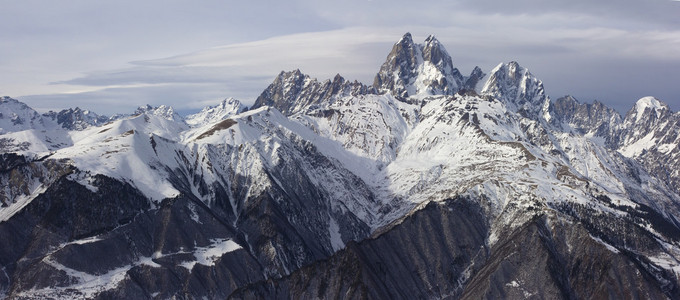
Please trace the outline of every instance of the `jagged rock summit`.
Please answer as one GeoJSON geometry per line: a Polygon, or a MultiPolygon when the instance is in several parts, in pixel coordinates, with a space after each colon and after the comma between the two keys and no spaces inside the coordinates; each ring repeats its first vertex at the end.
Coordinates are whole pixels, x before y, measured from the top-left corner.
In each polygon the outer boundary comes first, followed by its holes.
{"type": "Polygon", "coordinates": [[[482,94],[488,94],[508,103],[508,107],[526,117],[535,118],[541,116],[541,112],[545,111],[549,104],[549,100],[545,93],[542,81],[529,72],[529,70],[521,66],[516,62],[513,61],[508,63],[501,63],[493,69],[487,81],[481,91],[482,94]]]}
{"type": "Polygon", "coordinates": [[[252,107],[254,109],[265,106],[273,106],[286,115],[291,115],[315,107],[323,106],[343,97],[355,97],[363,95],[382,94],[389,93],[397,99],[406,102],[417,102],[419,98],[435,95],[452,95],[462,90],[475,90],[478,83],[484,78],[485,74],[479,67],[475,67],[470,76],[464,77],[458,69],[454,67],[451,57],[440,42],[432,35],[427,37],[424,44],[417,44],[413,42],[411,34],[407,32],[395,45],[376,75],[372,86],[367,86],[356,81],[352,82],[345,80],[339,73],[331,80],[319,81],[297,70],[287,72],[282,71],[257,99],[252,107]]]}
{"type": "Polygon", "coordinates": [[[289,115],[301,111],[310,106],[326,102],[330,102],[339,97],[350,96],[373,93],[373,89],[362,84],[356,81],[352,82],[346,81],[343,77],[338,74],[332,80],[327,80],[320,82],[316,79],[311,78],[298,69],[290,72],[286,72],[282,71],[269,86],[262,93],[256,100],[251,109],[259,108],[265,106],[271,106],[276,108],[283,113],[289,115]]]}
{"type": "Polygon", "coordinates": [[[421,95],[451,95],[463,89],[474,90],[476,84],[484,75],[477,66],[469,77],[464,77],[458,69],[454,67],[451,57],[438,40],[432,35],[427,37],[424,44],[415,44],[410,33],[406,33],[393,47],[385,62],[384,62],[374,80],[373,86],[378,92],[383,93],[389,92],[394,96],[402,100],[412,96],[421,95]]]}

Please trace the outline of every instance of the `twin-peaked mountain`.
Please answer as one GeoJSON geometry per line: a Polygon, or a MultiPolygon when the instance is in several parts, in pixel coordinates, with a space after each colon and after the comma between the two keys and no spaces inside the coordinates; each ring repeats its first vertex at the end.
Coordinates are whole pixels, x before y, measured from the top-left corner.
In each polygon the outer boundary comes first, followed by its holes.
{"type": "Polygon", "coordinates": [[[553,101],[547,96],[541,81],[514,61],[496,66],[479,89],[485,74],[478,68],[463,77],[440,42],[431,36],[417,45],[407,33],[393,48],[370,86],[338,76],[321,82],[298,71],[280,73],[249,109],[232,98],[189,116],[180,116],[169,106],[141,106],[135,113],[107,118],[77,109],[41,115],[16,99],[0,98],[0,183],[0,235],[5,242],[0,249],[0,294],[12,298],[320,298],[585,298],[680,298],[680,215],[678,139],[680,116],[655,98],[643,98],[624,116],[598,102],[583,104],[568,96],[553,101]]]}
{"type": "Polygon", "coordinates": [[[424,45],[414,43],[408,32],[393,48],[376,76],[372,86],[367,86],[356,81],[352,82],[347,81],[338,74],[331,80],[320,82],[305,75],[298,70],[280,73],[274,81],[257,99],[253,107],[272,106],[278,109],[285,114],[292,114],[312,105],[328,103],[337,98],[350,96],[390,94],[403,102],[416,96],[420,97],[434,95],[452,95],[462,90],[474,90],[477,84],[485,75],[477,66],[469,77],[464,77],[457,68],[453,67],[452,59],[437,39],[430,35],[426,40],[424,45]]]}
{"type": "Polygon", "coordinates": [[[452,95],[461,90],[474,90],[477,82],[485,75],[477,66],[469,77],[464,77],[458,69],[454,67],[450,56],[438,40],[433,36],[429,36],[423,45],[414,43],[411,35],[407,33],[400,41],[396,43],[374,80],[373,87],[380,93],[388,92],[403,101],[417,95],[452,95]]]}

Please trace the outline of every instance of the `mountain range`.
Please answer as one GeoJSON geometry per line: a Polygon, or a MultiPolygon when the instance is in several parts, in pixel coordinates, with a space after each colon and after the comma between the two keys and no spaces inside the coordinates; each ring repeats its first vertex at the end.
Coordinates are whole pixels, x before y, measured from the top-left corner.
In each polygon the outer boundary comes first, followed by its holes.
{"type": "Polygon", "coordinates": [[[232,97],[190,116],[180,116],[169,106],[142,106],[130,115],[102,116],[78,108],[40,114],[15,98],[0,98],[0,261],[0,296],[14,299],[133,298],[361,298],[384,299],[444,298],[680,299],[680,115],[655,97],[643,97],[623,116],[599,102],[582,103],[569,95],[552,101],[546,94],[542,81],[516,62],[501,63],[487,74],[478,67],[465,77],[454,65],[451,57],[434,35],[418,45],[407,32],[392,48],[371,86],[339,76],[321,82],[297,70],[280,73],[249,108],[232,97]]]}

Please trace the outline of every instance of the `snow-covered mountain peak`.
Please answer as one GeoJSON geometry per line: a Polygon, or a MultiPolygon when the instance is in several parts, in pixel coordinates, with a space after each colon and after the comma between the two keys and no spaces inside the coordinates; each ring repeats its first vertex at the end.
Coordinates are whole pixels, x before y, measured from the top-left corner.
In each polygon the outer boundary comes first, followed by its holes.
{"type": "MultiPolygon", "coordinates": [[[[672,151],[678,143],[677,125],[680,118],[680,114],[673,114],[668,105],[653,97],[643,97],[637,101],[635,105],[627,112],[624,120],[621,135],[621,142],[619,152],[627,156],[632,157],[643,155],[660,144],[665,144],[654,154],[647,154],[651,157],[669,154],[668,158],[673,157],[672,151]]],[[[680,162],[676,157],[674,163],[680,162]]]]}
{"type": "Polygon", "coordinates": [[[394,45],[374,80],[374,88],[381,93],[389,93],[401,100],[409,102],[409,97],[416,96],[443,95],[451,95],[462,89],[474,89],[474,86],[483,74],[480,70],[475,69],[468,84],[468,80],[453,65],[451,57],[440,42],[432,35],[428,36],[424,44],[417,44],[413,42],[411,34],[407,33],[394,45]]]}
{"type": "Polygon", "coordinates": [[[640,99],[636,102],[633,108],[630,113],[635,113],[636,123],[642,118],[647,110],[653,111],[656,117],[660,117],[663,112],[670,110],[668,105],[651,96],[647,96],[640,99]]]}
{"type": "Polygon", "coordinates": [[[43,128],[43,122],[41,115],[24,103],[10,97],[6,96],[0,98],[0,134],[11,132],[15,132],[30,129],[36,129],[43,128]]]}
{"type": "Polygon", "coordinates": [[[636,102],[635,107],[637,111],[643,110],[646,108],[650,107],[656,109],[660,109],[667,108],[666,104],[661,102],[657,99],[656,98],[651,96],[647,96],[640,99],[636,102]]]}
{"type": "Polygon", "coordinates": [[[282,113],[287,113],[294,109],[295,101],[299,97],[306,82],[310,81],[309,76],[305,75],[298,69],[288,72],[282,71],[269,86],[262,93],[256,100],[252,108],[258,108],[264,106],[270,106],[277,107],[282,113]]]}
{"type": "Polygon", "coordinates": [[[545,93],[542,81],[537,78],[527,69],[520,66],[517,62],[513,61],[506,64],[501,63],[493,69],[489,78],[482,89],[481,93],[490,95],[508,103],[509,108],[513,109],[522,115],[529,118],[536,119],[542,116],[541,112],[547,110],[547,105],[549,100],[545,93]]]}
{"type": "MultiPolygon", "coordinates": [[[[468,78],[461,76],[441,43],[433,36],[416,45],[408,32],[397,42],[371,88],[338,75],[321,81],[296,70],[278,74],[249,111],[238,100],[229,98],[182,119],[171,106],[141,106],[136,113],[74,131],[57,125],[58,113],[41,116],[31,128],[0,135],[0,236],[8,238],[1,250],[0,298],[96,298],[119,297],[304,298],[363,297],[351,291],[369,290],[368,298],[464,298],[523,297],[604,298],[619,290],[628,298],[680,299],[680,230],[679,223],[680,117],[654,98],[642,98],[623,121],[620,114],[599,102],[582,103],[570,95],[550,102],[540,81],[515,61],[496,66],[480,95],[471,90],[485,74],[477,67],[468,78]],[[593,278],[578,275],[590,272],[618,275],[593,278]],[[379,272],[355,271],[357,263],[379,272]],[[297,277],[310,294],[298,293],[297,277]],[[278,295],[268,295],[267,286],[276,286],[278,295]],[[326,282],[346,282],[352,286],[330,286],[326,282]],[[361,278],[360,286],[341,278],[361,278]],[[239,294],[255,286],[258,294],[239,294]]],[[[27,120],[37,114],[18,101],[1,98],[0,112],[27,120]]],[[[71,124],[97,115],[77,108],[62,111],[71,124]]]]}
{"type": "Polygon", "coordinates": [[[157,107],[153,107],[148,104],[140,107],[134,112],[135,115],[142,114],[157,116],[165,119],[177,122],[184,122],[184,118],[175,112],[174,108],[170,106],[162,105],[157,107]]]}
{"type": "Polygon", "coordinates": [[[413,44],[413,41],[412,36],[410,32],[406,32],[400,39],[397,43],[399,44],[400,43],[413,44]]]}
{"type": "Polygon", "coordinates": [[[0,98],[0,105],[17,105],[24,108],[30,108],[30,107],[22,102],[8,96],[3,96],[1,97],[0,98]]]}
{"type": "Polygon", "coordinates": [[[453,67],[452,58],[441,43],[431,34],[425,41],[422,52],[424,61],[429,62],[433,65],[444,74],[447,75],[457,76],[457,70],[453,67]]]}
{"type": "Polygon", "coordinates": [[[62,127],[68,130],[83,130],[91,126],[100,126],[105,123],[117,119],[98,115],[96,113],[76,107],[75,109],[71,108],[62,110],[58,112],[51,111],[43,114],[43,116],[57,122],[62,127]]]}
{"type": "Polygon", "coordinates": [[[238,100],[230,97],[221,101],[218,105],[206,107],[198,113],[190,115],[185,118],[185,122],[191,126],[194,127],[216,122],[229,118],[229,117],[240,113],[248,109],[238,100]]]}

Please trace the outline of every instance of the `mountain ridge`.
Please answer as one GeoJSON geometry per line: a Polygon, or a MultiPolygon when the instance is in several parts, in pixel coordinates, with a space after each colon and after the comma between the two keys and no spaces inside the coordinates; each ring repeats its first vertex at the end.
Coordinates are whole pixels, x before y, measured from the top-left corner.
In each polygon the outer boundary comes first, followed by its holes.
{"type": "Polygon", "coordinates": [[[407,33],[392,49],[371,87],[339,76],[320,82],[299,71],[281,72],[248,111],[238,100],[227,99],[192,116],[181,117],[169,106],[142,106],[135,114],[71,129],[6,97],[0,105],[11,102],[18,118],[3,110],[0,119],[15,131],[2,134],[3,165],[0,216],[0,236],[14,236],[12,245],[0,247],[0,263],[7,277],[0,281],[2,294],[19,298],[62,297],[247,297],[251,296],[318,297],[346,294],[379,298],[448,297],[461,298],[550,296],[569,298],[616,296],[672,298],[680,296],[680,197],[677,193],[678,116],[656,99],[644,98],[624,117],[600,103],[584,104],[569,96],[551,102],[538,78],[514,61],[494,68],[479,94],[474,90],[483,73],[478,67],[466,78],[453,66],[450,55],[432,35],[421,46],[407,33]],[[85,202],[97,198],[95,206],[118,200],[130,204],[117,214],[106,209],[100,224],[66,216],[88,216],[85,202]],[[619,284],[614,292],[596,282],[634,282],[641,291],[619,284]],[[101,260],[101,266],[89,266],[83,256],[101,260]],[[109,285],[88,285],[96,278],[113,282],[109,285]],[[51,130],[32,124],[50,121],[51,130]],[[605,266],[588,257],[595,252],[605,266]],[[535,246],[535,254],[524,250],[535,246]]]}

